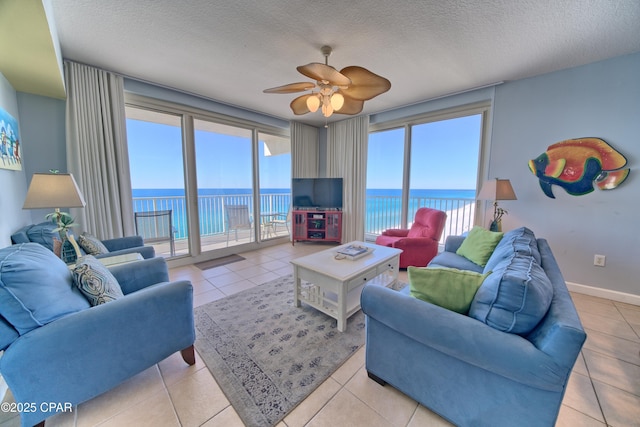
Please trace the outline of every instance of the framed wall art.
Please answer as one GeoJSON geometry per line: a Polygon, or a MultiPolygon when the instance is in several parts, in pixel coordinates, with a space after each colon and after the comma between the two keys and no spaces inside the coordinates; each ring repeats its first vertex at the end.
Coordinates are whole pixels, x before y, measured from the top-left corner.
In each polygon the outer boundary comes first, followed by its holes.
{"type": "Polygon", "coordinates": [[[0,153],[1,157],[0,162],[0,168],[15,170],[22,170],[21,155],[22,152],[20,143],[18,121],[9,114],[4,109],[0,108],[0,153]]]}

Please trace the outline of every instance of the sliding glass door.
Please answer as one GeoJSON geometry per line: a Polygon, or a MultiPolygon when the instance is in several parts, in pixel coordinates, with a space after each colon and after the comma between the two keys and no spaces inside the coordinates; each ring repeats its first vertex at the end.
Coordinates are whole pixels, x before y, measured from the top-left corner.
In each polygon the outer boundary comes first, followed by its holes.
{"type": "MultiPolygon", "coordinates": [[[[171,211],[172,242],[153,243],[158,253],[167,257],[187,255],[198,256],[214,251],[229,253],[236,247],[242,245],[254,245],[262,241],[287,237],[289,228],[288,215],[290,200],[291,165],[291,146],[289,137],[274,131],[266,131],[247,123],[225,121],[224,117],[210,117],[204,114],[161,107],[143,100],[128,104],[126,108],[130,171],[136,211],[171,211]]],[[[167,236],[166,225],[155,221],[153,225],[154,231],[145,234],[149,240],[162,232],[167,236]]]]}
{"type": "Polygon", "coordinates": [[[483,131],[482,127],[484,112],[476,108],[474,113],[462,112],[446,116],[424,117],[402,125],[394,124],[394,128],[377,130],[369,134],[367,169],[367,188],[365,238],[372,240],[383,231],[390,228],[409,228],[419,207],[429,207],[447,212],[448,217],[444,235],[459,234],[467,230],[473,225],[475,212],[475,199],[483,131]]]}
{"type": "Polygon", "coordinates": [[[252,134],[250,130],[199,119],[194,119],[198,204],[201,250],[203,252],[220,247],[222,239],[225,247],[247,243],[255,240],[256,219],[254,216],[252,134]]]}
{"type": "Polygon", "coordinates": [[[266,240],[289,235],[291,214],[290,210],[291,204],[291,143],[289,138],[259,132],[258,156],[259,180],[260,189],[259,193],[260,239],[266,240]]]}
{"type": "Polygon", "coordinates": [[[126,107],[128,148],[134,212],[139,213],[148,213],[170,211],[171,221],[163,219],[152,220],[150,216],[141,217],[135,216],[137,227],[136,232],[149,240],[156,240],[163,236],[173,236],[173,242],[169,239],[154,244],[157,254],[165,257],[188,254],[188,241],[189,236],[185,196],[185,188],[182,143],[182,116],[138,108],[126,107]]]}
{"type": "Polygon", "coordinates": [[[402,223],[402,194],[404,174],[404,164],[405,128],[398,128],[369,134],[367,168],[366,213],[365,233],[378,235],[388,228],[398,228],[402,223]]]}

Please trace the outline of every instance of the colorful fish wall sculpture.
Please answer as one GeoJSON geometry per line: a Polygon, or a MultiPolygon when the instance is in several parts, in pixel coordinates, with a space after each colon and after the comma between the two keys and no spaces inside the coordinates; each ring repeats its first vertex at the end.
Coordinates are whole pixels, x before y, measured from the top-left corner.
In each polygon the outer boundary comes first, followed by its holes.
{"type": "Polygon", "coordinates": [[[594,184],[603,191],[615,188],[625,180],[630,172],[629,168],[622,169],[627,163],[626,158],[603,140],[598,138],[578,138],[559,142],[549,146],[546,152],[534,159],[529,161],[529,168],[538,179],[542,190],[548,197],[555,198],[552,189],[552,185],[557,185],[565,189],[567,193],[575,196],[588,194],[594,190],[594,184]]]}

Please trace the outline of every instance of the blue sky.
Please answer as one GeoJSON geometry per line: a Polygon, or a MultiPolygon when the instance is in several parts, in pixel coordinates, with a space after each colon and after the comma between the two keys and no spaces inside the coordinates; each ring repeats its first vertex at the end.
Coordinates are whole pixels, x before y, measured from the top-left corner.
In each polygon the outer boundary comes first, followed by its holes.
{"type": "MultiPolygon", "coordinates": [[[[476,115],[413,126],[412,131],[410,178],[410,188],[415,189],[475,189],[476,185],[480,141],[481,115],[476,115]]],[[[369,163],[367,171],[368,188],[401,188],[403,176],[404,142],[404,128],[371,133],[369,143],[369,163]]]]}
{"type": "MultiPolygon", "coordinates": [[[[476,184],[481,116],[477,115],[414,126],[412,140],[411,189],[474,189],[476,184]]],[[[184,188],[183,158],[181,144],[181,132],[179,127],[127,119],[132,188],[184,188]]],[[[251,188],[251,144],[247,138],[229,136],[200,131],[196,131],[196,165],[199,188],[251,188]]],[[[368,168],[368,188],[401,188],[404,138],[404,129],[372,133],[370,137],[368,168]]],[[[290,154],[267,157],[263,156],[263,144],[260,144],[260,180],[262,188],[288,188],[290,184],[290,154]]]]}

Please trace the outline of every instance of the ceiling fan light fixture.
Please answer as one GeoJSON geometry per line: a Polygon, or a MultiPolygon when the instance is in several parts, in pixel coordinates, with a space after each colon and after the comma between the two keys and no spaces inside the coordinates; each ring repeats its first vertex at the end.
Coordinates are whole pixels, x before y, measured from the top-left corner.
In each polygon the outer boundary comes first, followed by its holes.
{"type": "Polygon", "coordinates": [[[308,108],[310,112],[316,112],[320,106],[320,101],[319,97],[316,93],[312,93],[307,99],[306,101],[307,107],[308,108]]]}
{"type": "Polygon", "coordinates": [[[362,113],[364,102],[373,98],[391,89],[391,83],[387,79],[359,66],[348,66],[339,71],[328,65],[328,57],[331,52],[331,47],[323,46],[321,50],[325,58],[325,64],[314,62],[296,67],[297,71],[309,78],[313,79],[317,83],[303,82],[293,83],[264,90],[265,93],[290,93],[306,91],[315,88],[319,91],[297,97],[291,102],[290,106],[294,114],[299,115],[317,111],[321,108],[322,114],[328,118],[335,112],[347,115],[354,115],[362,113]]]}
{"type": "Polygon", "coordinates": [[[322,107],[322,112],[323,116],[327,118],[331,116],[333,114],[334,110],[330,102],[323,102],[322,107]]]}
{"type": "Polygon", "coordinates": [[[334,111],[338,111],[343,107],[344,103],[344,96],[337,92],[331,96],[330,100],[331,106],[332,106],[334,111]]]}

